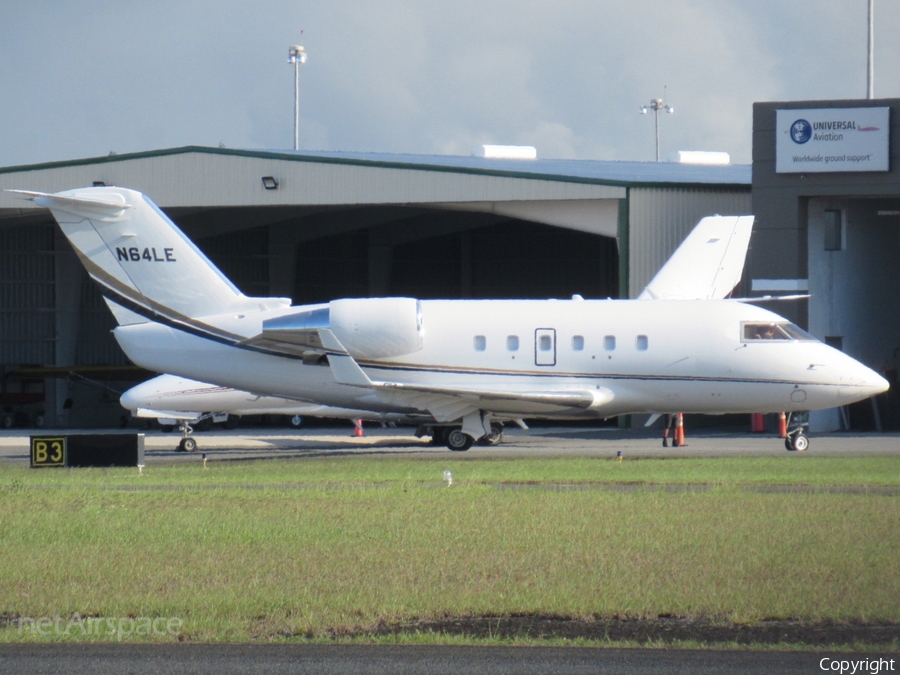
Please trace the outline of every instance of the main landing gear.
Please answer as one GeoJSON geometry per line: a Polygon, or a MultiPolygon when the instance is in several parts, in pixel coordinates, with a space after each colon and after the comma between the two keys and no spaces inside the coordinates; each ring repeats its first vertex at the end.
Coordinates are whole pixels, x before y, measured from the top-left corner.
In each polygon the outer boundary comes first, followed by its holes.
{"type": "Polygon", "coordinates": [[[787,436],[785,439],[785,446],[787,450],[802,452],[808,448],[809,444],[808,434],[809,424],[809,412],[795,412],[789,414],[787,422],[787,436]]]}
{"type": "Polygon", "coordinates": [[[453,451],[466,451],[476,444],[483,446],[498,446],[503,440],[503,425],[498,422],[491,422],[491,433],[481,437],[477,441],[463,431],[461,426],[442,426],[420,427],[416,434],[418,437],[431,434],[431,445],[443,445],[453,451]]]}

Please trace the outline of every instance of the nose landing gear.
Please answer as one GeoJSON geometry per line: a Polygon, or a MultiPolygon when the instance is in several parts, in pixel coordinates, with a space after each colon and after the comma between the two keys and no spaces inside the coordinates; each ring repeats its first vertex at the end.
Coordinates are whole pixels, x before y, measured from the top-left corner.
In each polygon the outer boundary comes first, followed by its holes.
{"type": "Polygon", "coordinates": [[[805,411],[789,413],[787,424],[787,436],[785,440],[785,446],[787,450],[802,452],[808,448],[809,444],[808,434],[809,424],[809,413],[805,411]]]}
{"type": "Polygon", "coordinates": [[[182,438],[178,444],[177,451],[184,452],[194,452],[197,448],[197,441],[189,435],[193,432],[193,429],[186,420],[182,420],[179,425],[179,430],[182,434],[182,438]]]}

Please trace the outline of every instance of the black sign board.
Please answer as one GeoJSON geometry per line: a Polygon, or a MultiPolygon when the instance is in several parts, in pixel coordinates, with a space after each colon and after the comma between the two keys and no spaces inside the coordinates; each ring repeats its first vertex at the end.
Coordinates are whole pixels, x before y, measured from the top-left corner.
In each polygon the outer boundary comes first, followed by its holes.
{"type": "Polygon", "coordinates": [[[40,436],[31,436],[31,467],[135,467],[144,464],[144,435],[135,433],[117,434],[83,434],[40,436]]]}

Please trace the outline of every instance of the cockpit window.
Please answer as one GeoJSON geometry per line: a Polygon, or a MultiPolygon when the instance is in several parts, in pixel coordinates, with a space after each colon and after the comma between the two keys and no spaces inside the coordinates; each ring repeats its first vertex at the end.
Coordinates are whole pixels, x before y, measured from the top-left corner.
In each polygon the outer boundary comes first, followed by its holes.
{"type": "Polygon", "coordinates": [[[814,337],[790,322],[766,322],[764,323],[745,323],[743,326],[743,341],[779,340],[816,340],[814,337]]]}

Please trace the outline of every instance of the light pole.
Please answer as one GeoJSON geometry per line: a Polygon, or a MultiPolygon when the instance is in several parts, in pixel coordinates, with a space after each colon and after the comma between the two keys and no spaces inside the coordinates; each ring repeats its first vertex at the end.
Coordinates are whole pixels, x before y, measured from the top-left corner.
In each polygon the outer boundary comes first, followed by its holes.
{"type": "Polygon", "coordinates": [[[294,64],[295,84],[294,126],[294,150],[299,150],[299,66],[305,63],[308,58],[303,46],[296,45],[289,48],[289,54],[288,63],[294,64]]]}
{"type": "Polygon", "coordinates": [[[874,0],[868,0],[868,30],[867,69],[867,99],[874,99],[874,0]]]}
{"type": "Polygon", "coordinates": [[[659,121],[659,113],[662,109],[667,113],[674,113],[674,108],[665,104],[662,99],[652,99],[649,106],[640,106],[640,114],[647,114],[651,109],[655,114],[656,140],[656,161],[660,163],[660,144],[659,121]]]}

